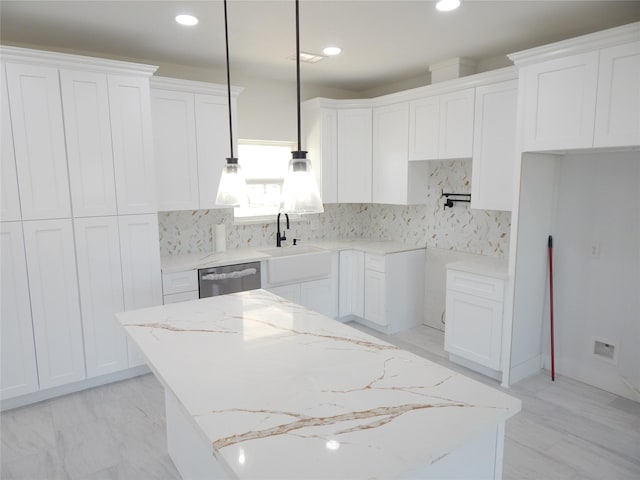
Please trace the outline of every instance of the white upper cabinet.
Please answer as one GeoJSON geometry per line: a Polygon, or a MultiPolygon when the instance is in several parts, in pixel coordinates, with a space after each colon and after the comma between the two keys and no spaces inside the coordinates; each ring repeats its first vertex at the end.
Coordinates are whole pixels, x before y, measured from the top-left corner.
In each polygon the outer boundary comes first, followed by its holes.
{"type": "Polygon", "coordinates": [[[522,127],[522,151],[539,151],[640,146],[640,40],[640,22],[611,29],[509,55],[516,65],[520,67],[520,82],[519,117],[522,127]]]}
{"type": "Polygon", "coordinates": [[[2,222],[0,226],[0,265],[1,275],[0,284],[2,301],[0,303],[1,310],[0,325],[0,398],[5,399],[33,392],[38,389],[38,382],[28,282],[22,228],[21,222],[2,222]]]}
{"type": "Polygon", "coordinates": [[[16,162],[17,168],[22,216],[26,220],[71,217],[71,211],[64,132],[58,69],[46,66],[6,63],[6,69],[16,162]]]}
{"type": "Polygon", "coordinates": [[[1,130],[0,145],[1,150],[0,167],[0,221],[9,221],[20,220],[21,216],[19,199],[17,177],[11,120],[9,114],[9,103],[6,78],[5,63],[0,63],[0,87],[1,105],[0,126],[1,130]]]}
{"type": "Polygon", "coordinates": [[[426,160],[439,159],[438,154],[440,115],[440,105],[439,96],[432,96],[411,101],[409,108],[410,121],[409,134],[409,160],[426,160]]]}
{"type": "Polygon", "coordinates": [[[198,180],[198,161],[196,149],[196,132],[194,98],[193,94],[168,90],[151,89],[151,100],[154,148],[156,163],[158,205],[159,211],[180,210],[197,210],[199,205],[198,180]]]}
{"type": "Polygon", "coordinates": [[[302,122],[302,135],[304,139],[303,148],[308,151],[308,157],[312,163],[312,168],[319,186],[323,204],[338,203],[338,154],[337,150],[338,138],[337,112],[336,108],[313,107],[303,103],[302,122]]]}
{"type": "Polygon", "coordinates": [[[113,159],[107,79],[106,74],[73,70],[60,70],[60,76],[67,152],[73,213],[74,217],[113,215],[117,214],[113,159]]]}
{"type": "Polygon", "coordinates": [[[74,220],[78,272],[87,376],[92,377],[126,369],[128,365],[126,338],[122,329],[114,320],[115,313],[124,311],[122,275],[117,216],[80,218],[74,220]]]}
{"type": "Polygon", "coordinates": [[[520,73],[523,98],[521,117],[523,128],[523,151],[540,151],[560,149],[591,148],[593,143],[593,138],[598,72],[598,52],[595,51],[552,60],[524,67],[520,73]]]}
{"type": "Polygon", "coordinates": [[[511,80],[475,88],[475,116],[472,166],[471,207],[477,209],[510,211],[512,207],[514,177],[514,166],[517,160],[516,149],[517,101],[518,80],[511,80]]]}
{"type": "MultiPolygon", "coordinates": [[[[221,174],[227,158],[230,154],[230,150],[228,114],[228,102],[226,96],[219,95],[197,94],[195,98],[196,139],[199,197],[199,204],[201,209],[214,208],[221,174]]],[[[237,132],[236,123],[237,113],[236,109],[237,93],[232,98],[232,115],[234,132],[237,132]]],[[[238,156],[236,147],[233,152],[238,156]]]]}
{"type": "Polygon", "coordinates": [[[466,88],[448,93],[417,99],[410,102],[409,113],[409,160],[428,160],[462,158],[470,158],[472,153],[473,132],[474,88],[466,88]]]}
{"type": "Polygon", "coordinates": [[[338,137],[337,141],[338,163],[338,203],[370,203],[372,198],[372,108],[355,108],[353,109],[340,109],[337,114],[338,120],[338,137]]]}
{"type": "Polygon", "coordinates": [[[119,75],[109,75],[108,80],[115,176],[118,214],[156,213],[155,171],[153,152],[149,89],[149,78],[119,75]]]}
{"type": "Polygon", "coordinates": [[[377,107],[373,111],[373,151],[372,174],[372,203],[393,204],[407,204],[408,143],[409,106],[407,102],[397,104],[377,107]]]}
{"type": "Polygon", "coordinates": [[[439,112],[440,116],[439,139],[439,159],[464,158],[470,158],[472,154],[474,109],[474,88],[468,88],[440,96],[440,107],[439,112]]]}
{"type": "Polygon", "coordinates": [[[594,143],[594,147],[629,146],[640,145],[640,41],[632,43],[607,48],[600,51],[600,56],[594,143]]]}
{"type": "Polygon", "coordinates": [[[72,223],[72,219],[23,221],[24,234],[28,273],[40,388],[49,388],[84,379],[85,371],[81,320],[72,223]]]}

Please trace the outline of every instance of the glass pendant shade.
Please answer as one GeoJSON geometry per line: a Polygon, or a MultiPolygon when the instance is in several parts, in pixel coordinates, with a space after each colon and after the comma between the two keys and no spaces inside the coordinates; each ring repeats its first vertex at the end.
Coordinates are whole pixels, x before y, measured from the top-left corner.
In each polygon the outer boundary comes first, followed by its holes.
{"type": "Polygon", "coordinates": [[[234,207],[247,205],[248,201],[247,187],[244,175],[240,166],[235,158],[227,158],[227,162],[223,169],[218,189],[215,205],[224,206],[232,206],[234,207]]]}
{"type": "Polygon", "coordinates": [[[312,213],[322,213],[324,210],[317,182],[312,170],[311,161],[305,157],[307,152],[301,151],[295,151],[292,158],[289,163],[288,171],[283,184],[281,198],[280,211],[287,213],[307,214],[312,213]]]}

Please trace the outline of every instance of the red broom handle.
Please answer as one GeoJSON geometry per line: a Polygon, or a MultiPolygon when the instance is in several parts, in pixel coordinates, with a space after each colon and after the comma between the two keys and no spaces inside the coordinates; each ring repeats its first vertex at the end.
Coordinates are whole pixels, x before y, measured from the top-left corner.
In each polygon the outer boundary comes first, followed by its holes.
{"type": "Polygon", "coordinates": [[[554,312],[553,289],[553,240],[551,235],[548,236],[548,250],[549,272],[550,307],[550,341],[551,363],[551,378],[553,382],[555,379],[555,366],[554,343],[554,312]]]}

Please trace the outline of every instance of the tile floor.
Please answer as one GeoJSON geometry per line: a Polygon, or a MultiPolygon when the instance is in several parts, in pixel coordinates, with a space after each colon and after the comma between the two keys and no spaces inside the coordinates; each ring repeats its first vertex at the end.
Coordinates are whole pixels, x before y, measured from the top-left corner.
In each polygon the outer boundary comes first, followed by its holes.
{"type": "MultiPolygon", "coordinates": [[[[84,479],[159,480],[180,478],[166,451],[163,389],[150,374],[6,412],[0,416],[0,478],[25,480],[84,479]]],[[[507,422],[505,446],[504,479],[566,480],[640,480],[640,404],[560,376],[553,382],[543,373],[516,384],[509,393],[523,400],[523,411],[507,422]]],[[[497,382],[449,363],[443,350],[443,333],[426,326],[420,326],[392,337],[379,334],[365,327],[353,325],[408,350],[498,388],[497,382]]]]}

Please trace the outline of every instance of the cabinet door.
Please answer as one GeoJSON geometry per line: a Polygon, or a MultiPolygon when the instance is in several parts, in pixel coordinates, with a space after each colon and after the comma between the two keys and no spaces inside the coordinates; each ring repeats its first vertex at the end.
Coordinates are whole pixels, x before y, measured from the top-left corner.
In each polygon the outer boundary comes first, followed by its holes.
{"type": "Polygon", "coordinates": [[[438,158],[439,131],[440,119],[440,104],[438,95],[409,102],[409,160],[430,160],[438,158]]]}
{"type": "Polygon", "coordinates": [[[109,75],[108,80],[115,179],[118,214],[131,214],[156,213],[155,173],[153,152],[149,89],[149,82],[147,78],[109,75]]]}
{"type": "Polygon", "coordinates": [[[105,74],[67,70],[61,70],[60,75],[65,127],[65,132],[73,214],[76,217],[107,215],[117,214],[113,160],[107,79],[105,74]]]}
{"type": "Polygon", "coordinates": [[[127,368],[127,346],[124,332],[115,320],[114,314],[124,310],[123,291],[117,216],[74,219],[78,272],[87,375],[92,377],[109,373],[127,368]]]}
{"type": "MultiPolygon", "coordinates": [[[[148,215],[131,215],[118,217],[120,239],[122,272],[124,293],[124,307],[125,311],[154,306],[162,304],[162,297],[161,274],[157,214],[148,215]]],[[[134,347],[129,342],[129,366],[131,367],[143,364],[144,360],[134,347]]]]}
{"type": "Polygon", "coordinates": [[[522,113],[523,131],[523,151],[540,151],[557,149],[592,148],[593,138],[598,68],[598,51],[548,61],[522,68],[520,74],[524,109],[522,113]]]}
{"type": "Polygon", "coordinates": [[[9,103],[6,79],[6,71],[4,63],[0,63],[0,93],[1,99],[0,122],[1,135],[0,140],[1,155],[0,162],[0,220],[5,221],[13,221],[21,219],[16,168],[11,121],[9,113],[9,103]]]}
{"type": "Polygon", "coordinates": [[[338,110],[338,203],[371,203],[372,161],[372,109],[368,108],[338,110]]]}
{"type": "Polygon", "coordinates": [[[640,41],[629,44],[621,45],[601,50],[600,55],[594,147],[640,146],[640,41]]]}
{"type": "Polygon", "coordinates": [[[23,223],[34,330],[40,388],[49,388],[85,379],[85,370],[82,332],[73,232],[71,219],[28,221],[23,223]]]}
{"type": "Polygon", "coordinates": [[[340,251],[339,264],[339,317],[354,315],[358,317],[364,318],[364,252],[353,250],[340,251]]]}
{"type": "Polygon", "coordinates": [[[301,303],[301,295],[300,284],[294,284],[290,285],[268,288],[267,290],[272,293],[279,296],[284,298],[292,302],[299,304],[301,303]]]}
{"type": "Polygon", "coordinates": [[[151,96],[154,148],[156,163],[158,210],[162,211],[177,210],[197,210],[199,206],[197,156],[196,153],[196,137],[194,95],[190,93],[152,89],[151,96]]]}
{"type": "Polygon", "coordinates": [[[439,152],[439,159],[464,158],[469,158],[472,156],[473,134],[474,108],[474,89],[471,88],[443,95],[440,96],[440,105],[439,152]]]}
{"type": "Polygon", "coordinates": [[[334,318],[338,316],[338,304],[337,292],[334,290],[335,282],[330,278],[307,282],[300,284],[300,304],[309,309],[322,314],[330,318],[334,318]]]}
{"type": "Polygon", "coordinates": [[[514,182],[513,173],[516,160],[517,80],[477,87],[475,98],[475,112],[472,169],[472,187],[471,208],[510,211],[512,207],[513,186],[514,182]]]}
{"type": "MultiPolygon", "coordinates": [[[[214,208],[221,174],[227,158],[230,154],[227,98],[211,95],[195,95],[195,102],[198,176],[200,209],[214,208]]],[[[235,121],[237,117],[236,108],[236,100],[232,98],[232,108],[234,124],[233,129],[237,131],[235,121]]],[[[237,157],[237,148],[233,149],[237,157]]]]}
{"type": "Polygon", "coordinates": [[[337,169],[337,111],[329,108],[306,108],[302,115],[303,145],[308,150],[308,157],[312,162],[312,167],[320,188],[323,203],[337,203],[337,180],[338,176],[337,169]]]}
{"type": "Polygon", "coordinates": [[[365,271],[364,318],[376,324],[383,326],[387,326],[388,322],[386,316],[386,296],[385,273],[367,269],[365,271]]]}
{"type": "Polygon", "coordinates": [[[501,345],[502,337],[502,302],[487,299],[448,289],[446,295],[445,349],[451,353],[492,369],[499,370],[500,366],[501,345]]]}
{"type": "Polygon", "coordinates": [[[384,204],[408,204],[408,145],[409,107],[408,102],[375,108],[373,112],[373,151],[372,174],[372,202],[384,204]]]}
{"type": "Polygon", "coordinates": [[[29,292],[22,225],[20,222],[2,222],[0,226],[0,252],[1,288],[0,347],[0,398],[5,399],[33,392],[38,389],[38,382],[29,292]]]}
{"type": "Polygon", "coordinates": [[[20,200],[23,219],[27,220],[70,217],[71,213],[63,121],[58,73],[57,68],[7,63],[6,68],[16,162],[19,184],[20,200]]]}

